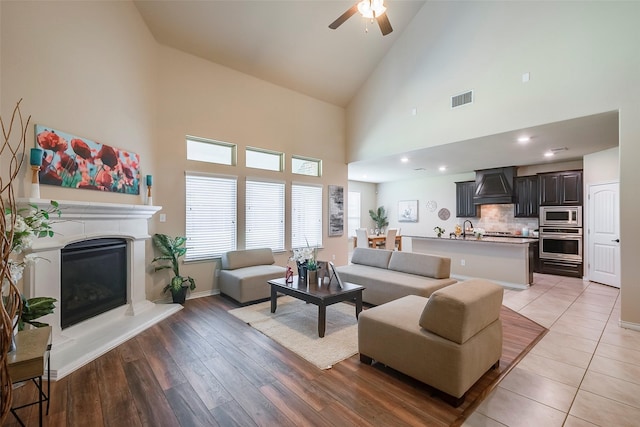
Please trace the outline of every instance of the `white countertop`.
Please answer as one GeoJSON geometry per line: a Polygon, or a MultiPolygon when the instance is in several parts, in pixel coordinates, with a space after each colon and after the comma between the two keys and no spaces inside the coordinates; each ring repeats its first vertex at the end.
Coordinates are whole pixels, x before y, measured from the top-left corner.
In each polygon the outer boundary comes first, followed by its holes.
{"type": "Polygon", "coordinates": [[[429,239],[447,241],[457,242],[474,243],[493,243],[516,244],[523,244],[534,243],[540,240],[536,238],[524,237],[519,238],[517,237],[483,237],[480,239],[478,239],[473,236],[468,236],[464,239],[461,235],[458,239],[454,238],[443,237],[439,238],[434,236],[403,236],[408,237],[422,239],[429,239]]]}

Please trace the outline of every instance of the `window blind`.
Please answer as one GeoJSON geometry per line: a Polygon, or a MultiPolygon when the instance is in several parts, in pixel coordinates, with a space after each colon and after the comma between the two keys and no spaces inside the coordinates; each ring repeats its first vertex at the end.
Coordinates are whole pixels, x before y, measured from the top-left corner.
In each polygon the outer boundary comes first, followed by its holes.
{"type": "Polygon", "coordinates": [[[247,180],[246,185],[246,249],[269,247],[274,251],[284,251],[285,247],[285,187],[284,183],[247,180]]]}
{"type": "Polygon", "coordinates": [[[322,247],[322,187],[299,184],[292,184],[292,214],[291,239],[292,248],[299,248],[308,246],[313,247],[322,247]]]}
{"type": "Polygon", "coordinates": [[[228,251],[237,249],[237,233],[236,229],[237,217],[237,178],[220,177],[200,174],[186,173],[186,222],[187,252],[184,260],[199,260],[217,257],[228,251]]]}

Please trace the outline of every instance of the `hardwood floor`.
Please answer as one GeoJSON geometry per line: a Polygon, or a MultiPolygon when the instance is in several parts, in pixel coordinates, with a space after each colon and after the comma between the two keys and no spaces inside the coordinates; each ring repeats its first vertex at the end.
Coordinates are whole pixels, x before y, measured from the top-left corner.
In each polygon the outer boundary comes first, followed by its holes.
{"type": "MultiPolygon", "coordinates": [[[[368,366],[360,363],[356,355],[328,370],[320,370],[226,312],[237,305],[222,296],[187,300],[184,309],[59,381],[51,383],[51,407],[43,425],[58,426],[302,426],[357,425],[361,426],[452,425],[461,413],[440,401],[429,387],[381,365],[368,366]]],[[[503,307],[503,319],[511,314],[522,323],[516,332],[505,333],[504,357],[500,369],[482,378],[476,391],[470,392],[462,410],[472,411],[473,399],[485,392],[487,384],[494,380],[544,330],[503,307]]],[[[36,399],[35,387],[30,382],[14,391],[14,406],[36,399]]],[[[38,426],[36,405],[18,411],[27,426],[38,426]]],[[[6,426],[19,425],[10,415],[6,426]]]]}

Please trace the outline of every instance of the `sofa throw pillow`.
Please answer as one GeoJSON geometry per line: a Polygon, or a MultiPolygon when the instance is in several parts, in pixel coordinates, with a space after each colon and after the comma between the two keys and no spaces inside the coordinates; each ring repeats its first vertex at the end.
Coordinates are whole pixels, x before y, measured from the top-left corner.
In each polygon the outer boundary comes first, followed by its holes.
{"type": "Polygon", "coordinates": [[[458,344],[462,344],[499,318],[503,295],[503,288],[495,283],[481,279],[473,279],[457,283],[438,290],[431,295],[422,313],[419,323],[422,328],[458,344]]]}
{"type": "Polygon", "coordinates": [[[355,248],[352,256],[351,263],[387,269],[391,255],[394,251],[389,250],[365,248],[355,248]]]}
{"type": "Polygon", "coordinates": [[[450,278],[451,258],[426,254],[407,252],[393,252],[390,259],[388,269],[438,279],[450,278]]]}

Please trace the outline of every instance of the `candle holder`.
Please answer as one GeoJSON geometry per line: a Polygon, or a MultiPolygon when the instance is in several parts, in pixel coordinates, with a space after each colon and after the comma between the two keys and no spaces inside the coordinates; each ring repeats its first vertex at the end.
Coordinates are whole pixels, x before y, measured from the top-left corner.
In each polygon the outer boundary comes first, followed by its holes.
{"type": "Polygon", "coordinates": [[[31,166],[32,172],[32,176],[31,191],[30,198],[36,199],[40,199],[39,178],[39,176],[40,166],[34,165],[31,166]]]}
{"type": "Polygon", "coordinates": [[[153,205],[152,192],[152,188],[153,180],[152,175],[146,175],[147,196],[146,199],[146,205],[153,205]]]}
{"type": "Polygon", "coordinates": [[[40,199],[39,176],[40,166],[42,163],[43,150],[40,148],[31,148],[30,153],[30,163],[32,171],[31,190],[30,198],[36,199],[40,199]]]}

